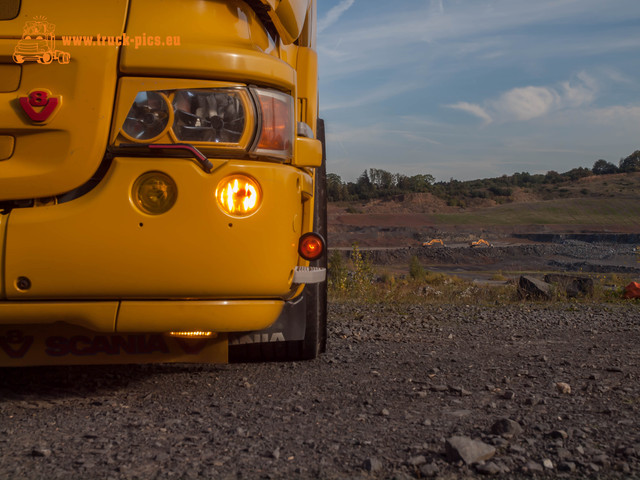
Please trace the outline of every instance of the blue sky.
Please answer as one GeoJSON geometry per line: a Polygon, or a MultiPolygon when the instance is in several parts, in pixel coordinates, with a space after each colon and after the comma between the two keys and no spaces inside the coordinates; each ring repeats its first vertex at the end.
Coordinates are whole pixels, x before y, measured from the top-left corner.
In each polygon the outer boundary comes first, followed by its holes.
{"type": "Polygon", "coordinates": [[[354,181],[367,168],[378,168],[407,175],[432,174],[437,180],[489,178],[517,172],[542,173],[552,170],[563,172],[579,166],[590,167],[600,158],[615,163],[640,148],[640,0],[318,0],[318,39],[321,116],[327,124],[328,171],[339,174],[344,181],[354,181]]]}

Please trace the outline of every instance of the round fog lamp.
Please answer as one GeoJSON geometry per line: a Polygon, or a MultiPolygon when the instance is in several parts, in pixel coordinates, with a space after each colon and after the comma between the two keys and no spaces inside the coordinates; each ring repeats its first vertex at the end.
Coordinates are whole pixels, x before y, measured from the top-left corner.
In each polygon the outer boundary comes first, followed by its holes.
{"type": "Polygon", "coordinates": [[[258,183],[253,179],[244,175],[235,175],[225,178],[219,183],[216,189],[216,197],[217,203],[221,210],[229,215],[236,216],[247,216],[253,214],[259,207],[261,203],[261,191],[258,183]]]}
{"type": "Polygon", "coordinates": [[[138,178],[134,184],[132,191],[132,197],[135,205],[143,212],[152,215],[158,215],[167,212],[175,204],[177,197],[177,186],[174,180],[167,175],[161,172],[147,172],[138,178]]]}

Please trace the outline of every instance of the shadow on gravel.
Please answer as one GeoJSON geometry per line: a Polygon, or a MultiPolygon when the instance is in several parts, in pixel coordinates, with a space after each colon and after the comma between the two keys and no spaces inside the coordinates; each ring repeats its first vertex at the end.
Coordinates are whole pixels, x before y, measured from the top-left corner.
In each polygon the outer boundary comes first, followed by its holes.
{"type": "Polygon", "coordinates": [[[0,368],[0,403],[6,400],[25,399],[32,396],[37,399],[74,397],[89,394],[104,393],[108,394],[131,385],[143,382],[156,377],[162,377],[199,372],[215,372],[228,369],[227,365],[189,364],[150,364],[142,365],[61,366],[12,368],[0,368]]]}

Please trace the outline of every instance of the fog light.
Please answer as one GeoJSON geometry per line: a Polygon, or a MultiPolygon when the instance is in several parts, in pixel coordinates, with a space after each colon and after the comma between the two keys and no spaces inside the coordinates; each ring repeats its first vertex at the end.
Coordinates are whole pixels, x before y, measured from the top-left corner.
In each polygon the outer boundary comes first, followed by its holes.
{"type": "Polygon", "coordinates": [[[299,242],[298,253],[306,260],[312,261],[318,259],[324,252],[324,239],[319,234],[313,233],[307,233],[302,235],[299,242]]]}
{"type": "Polygon", "coordinates": [[[158,215],[166,212],[172,208],[176,201],[177,197],[177,186],[174,180],[167,175],[161,172],[147,172],[138,178],[134,184],[132,191],[132,196],[134,204],[143,212],[152,215],[158,215]]]}
{"type": "Polygon", "coordinates": [[[222,180],[218,185],[216,192],[216,199],[219,207],[226,213],[233,216],[247,216],[253,214],[259,207],[261,203],[261,191],[258,183],[253,179],[244,175],[233,175],[222,180]]]}

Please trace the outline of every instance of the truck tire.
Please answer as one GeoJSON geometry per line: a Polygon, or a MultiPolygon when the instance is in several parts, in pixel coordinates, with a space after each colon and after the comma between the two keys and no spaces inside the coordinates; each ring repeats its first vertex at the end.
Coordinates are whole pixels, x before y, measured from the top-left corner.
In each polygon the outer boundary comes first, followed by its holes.
{"type": "MultiPolygon", "coordinates": [[[[304,313],[305,331],[303,340],[254,342],[246,344],[229,344],[229,363],[277,361],[290,361],[311,360],[326,351],[327,333],[327,284],[326,280],[320,283],[306,285],[301,296],[304,303],[304,313]]],[[[322,166],[317,168],[314,192],[315,199],[314,208],[314,231],[327,238],[326,155],[324,125],[324,120],[318,119],[317,137],[323,144],[323,157],[322,166]]],[[[327,254],[325,249],[325,254],[317,261],[311,262],[311,266],[327,268],[327,254]]]]}

